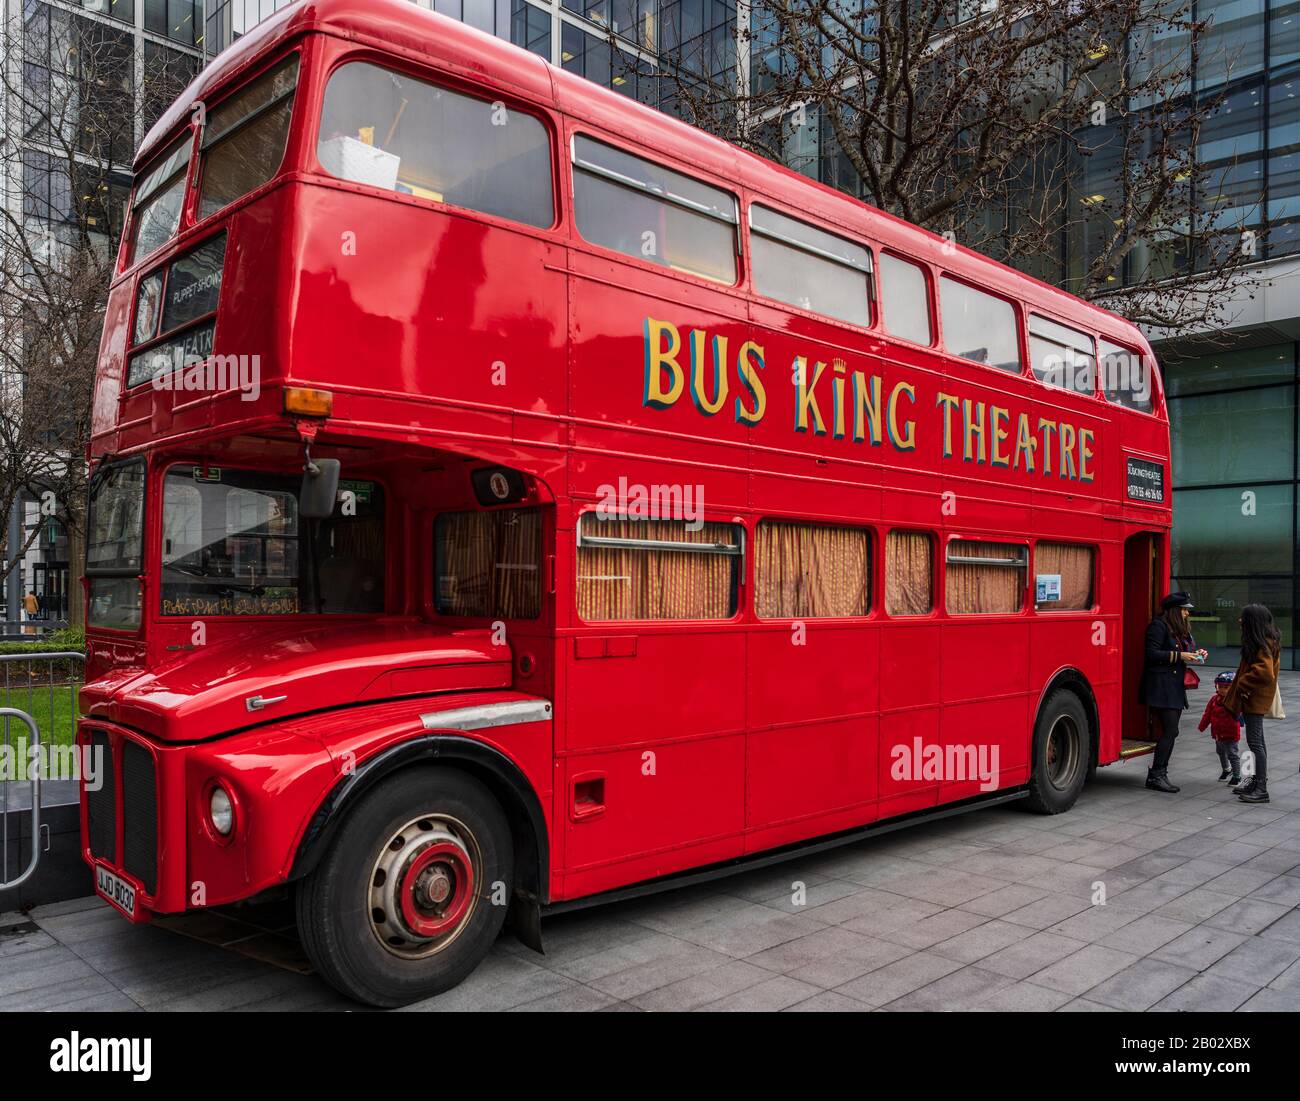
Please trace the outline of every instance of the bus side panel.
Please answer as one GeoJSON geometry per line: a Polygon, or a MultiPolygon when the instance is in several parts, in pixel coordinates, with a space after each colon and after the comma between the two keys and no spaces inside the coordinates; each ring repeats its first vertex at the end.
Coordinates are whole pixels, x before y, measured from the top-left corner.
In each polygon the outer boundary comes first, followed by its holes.
{"type": "Polygon", "coordinates": [[[856,820],[862,823],[874,817],[877,722],[878,693],[875,675],[880,628],[868,625],[846,626],[829,621],[809,620],[796,637],[792,625],[756,630],[750,635],[748,689],[749,741],[747,759],[746,827],[750,830],[796,819],[810,819],[788,833],[791,840],[825,831],[816,816],[856,806],[863,808],[856,820]]]}
{"type": "Polygon", "coordinates": [[[878,810],[881,818],[935,806],[940,787],[937,777],[928,779],[918,765],[925,746],[938,745],[941,683],[941,624],[935,620],[896,619],[887,624],[880,649],[880,726],[877,759],[878,810]]]}
{"type": "MultiPolygon", "coordinates": [[[[973,747],[976,754],[998,752],[999,788],[1026,782],[1030,737],[1026,697],[1029,691],[1028,622],[1025,617],[960,616],[949,619],[941,633],[941,698],[943,702],[942,738],[945,746],[973,747]]],[[[963,776],[948,776],[939,796],[941,802],[978,793],[979,783],[963,776]]]]}

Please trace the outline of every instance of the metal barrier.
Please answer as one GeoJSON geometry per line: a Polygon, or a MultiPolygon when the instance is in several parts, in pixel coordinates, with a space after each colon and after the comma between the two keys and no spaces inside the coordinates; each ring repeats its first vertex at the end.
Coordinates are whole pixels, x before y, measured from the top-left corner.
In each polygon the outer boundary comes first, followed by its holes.
{"type": "MultiPolygon", "coordinates": [[[[0,719],[4,724],[0,752],[0,889],[16,888],[35,873],[42,851],[49,846],[47,838],[42,846],[41,784],[47,765],[54,760],[61,718],[66,721],[70,732],[75,732],[81,676],[71,675],[84,660],[82,652],[63,652],[0,654],[4,694],[0,701],[0,719]],[[24,833],[30,844],[30,853],[22,871],[10,879],[10,844],[21,854],[24,833]],[[13,719],[26,726],[29,737],[25,752],[16,752],[10,731],[13,719]],[[12,807],[25,786],[30,806],[12,807]],[[43,719],[48,729],[42,758],[41,723],[43,719]],[[21,830],[22,811],[28,812],[29,830],[21,830]],[[11,822],[11,807],[18,813],[18,826],[11,822]]],[[[75,765],[75,750],[70,750],[67,759],[75,765]]]]}

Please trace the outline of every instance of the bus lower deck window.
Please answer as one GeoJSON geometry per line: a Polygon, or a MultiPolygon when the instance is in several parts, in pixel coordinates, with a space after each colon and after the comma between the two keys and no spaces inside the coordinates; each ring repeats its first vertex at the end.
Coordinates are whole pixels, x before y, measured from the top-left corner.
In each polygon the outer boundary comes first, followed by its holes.
{"type": "Polygon", "coordinates": [[[1074,611],[1090,609],[1093,604],[1093,587],[1095,548],[1084,545],[1041,541],[1034,547],[1035,603],[1038,611],[1074,611]]]}
{"type": "Polygon", "coordinates": [[[903,530],[895,530],[888,533],[885,544],[885,612],[891,616],[915,616],[929,614],[933,609],[933,539],[928,533],[903,530]]]}
{"type": "Polygon", "coordinates": [[[1026,581],[1027,549],[1025,545],[971,540],[953,540],[947,546],[945,596],[947,611],[951,614],[1008,614],[1021,612],[1026,581]]]}
{"type": "Polygon", "coordinates": [[[439,614],[500,619],[534,619],[540,615],[541,513],[536,509],[514,509],[440,514],[435,525],[435,607],[439,614]]]}
{"type": "Polygon", "coordinates": [[[757,526],[755,541],[755,610],[760,618],[816,618],[866,616],[870,609],[870,533],[865,529],[765,520],[757,526]]]}
{"type": "Polygon", "coordinates": [[[577,555],[577,609],[583,621],[648,620],[715,620],[731,618],[736,612],[742,547],[740,526],[706,521],[700,525],[684,520],[645,520],[587,514],[580,519],[577,555]]]}

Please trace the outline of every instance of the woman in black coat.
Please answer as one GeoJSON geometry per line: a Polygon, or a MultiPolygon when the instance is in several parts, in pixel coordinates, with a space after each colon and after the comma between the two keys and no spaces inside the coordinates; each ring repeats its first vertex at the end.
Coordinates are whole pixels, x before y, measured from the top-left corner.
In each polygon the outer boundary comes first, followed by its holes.
{"type": "Polygon", "coordinates": [[[1140,702],[1152,709],[1160,730],[1151,767],[1146,782],[1146,787],[1166,793],[1177,793],[1180,789],[1168,780],[1167,772],[1182,712],[1189,706],[1184,679],[1188,663],[1203,659],[1205,651],[1192,651],[1193,642],[1190,629],[1191,597],[1185,592],[1174,592],[1165,597],[1161,604],[1162,612],[1148,625],[1145,641],[1145,661],[1140,690],[1140,702]]]}

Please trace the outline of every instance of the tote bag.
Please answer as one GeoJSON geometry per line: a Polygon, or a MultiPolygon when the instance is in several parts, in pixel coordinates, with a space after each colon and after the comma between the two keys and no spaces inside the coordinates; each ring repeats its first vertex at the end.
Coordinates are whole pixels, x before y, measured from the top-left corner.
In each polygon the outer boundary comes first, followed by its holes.
{"type": "Polygon", "coordinates": [[[1274,720],[1282,720],[1286,718],[1286,714],[1283,707],[1280,695],[1280,688],[1275,687],[1275,694],[1270,708],[1266,715],[1267,718],[1274,720]]]}

